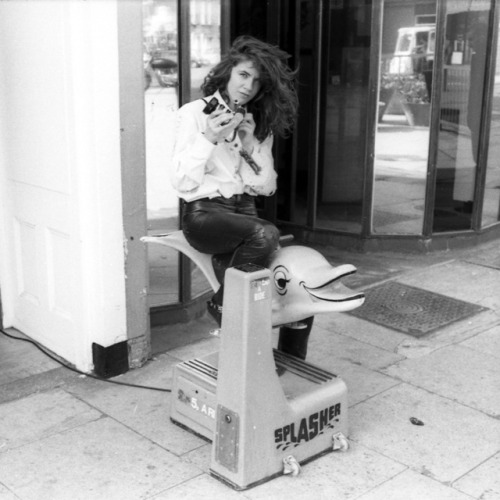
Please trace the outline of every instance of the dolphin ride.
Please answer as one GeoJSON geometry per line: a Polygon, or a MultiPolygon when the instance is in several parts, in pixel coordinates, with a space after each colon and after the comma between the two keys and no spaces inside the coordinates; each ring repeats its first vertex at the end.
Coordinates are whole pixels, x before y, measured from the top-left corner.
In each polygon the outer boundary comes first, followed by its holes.
{"type": "MultiPolygon", "coordinates": [[[[365,299],[365,293],[351,290],[340,281],[355,273],[356,269],[353,265],[347,264],[332,266],[322,254],[311,248],[298,245],[280,247],[272,256],[268,268],[271,270],[274,284],[272,294],[272,327],[297,326],[300,322],[317,314],[350,311],[362,305],[365,299]]],[[[199,252],[188,243],[182,231],[178,230],[171,233],[141,237],[142,242],[164,245],[181,252],[189,258],[200,268],[214,292],[220,287],[212,263],[212,255],[199,252]]]]}

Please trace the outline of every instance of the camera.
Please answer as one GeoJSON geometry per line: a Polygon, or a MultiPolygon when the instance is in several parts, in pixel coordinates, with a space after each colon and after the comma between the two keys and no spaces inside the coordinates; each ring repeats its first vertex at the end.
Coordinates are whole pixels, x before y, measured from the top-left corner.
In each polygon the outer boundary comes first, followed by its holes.
{"type": "MultiPolygon", "coordinates": [[[[216,110],[218,106],[223,107],[219,102],[217,98],[213,97],[206,105],[203,110],[203,113],[209,115],[216,110]]],[[[236,109],[232,114],[231,118],[220,124],[223,126],[227,125],[231,120],[237,113],[241,114],[245,117],[246,110],[243,106],[237,105],[236,109]]],[[[231,113],[228,109],[226,113],[231,113]]]]}
{"type": "Polygon", "coordinates": [[[219,103],[217,98],[215,97],[213,97],[206,105],[203,110],[203,113],[208,115],[212,113],[217,107],[219,103]]]}

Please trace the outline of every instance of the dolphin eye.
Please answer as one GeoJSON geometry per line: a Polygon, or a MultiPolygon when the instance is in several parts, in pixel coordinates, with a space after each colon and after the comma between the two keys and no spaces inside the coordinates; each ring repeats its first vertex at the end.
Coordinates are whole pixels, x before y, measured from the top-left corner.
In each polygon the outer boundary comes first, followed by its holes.
{"type": "Polygon", "coordinates": [[[276,283],[279,289],[281,290],[285,288],[286,286],[287,280],[283,278],[279,279],[277,279],[276,283]]]}
{"type": "Polygon", "coordinates": [[[275,284],[277,291],[280,295],[282,295],[286,294],[287,290],[287,283],[290,281],[282,270],[279,270],[275,272],[274,277],[275,284]]]}

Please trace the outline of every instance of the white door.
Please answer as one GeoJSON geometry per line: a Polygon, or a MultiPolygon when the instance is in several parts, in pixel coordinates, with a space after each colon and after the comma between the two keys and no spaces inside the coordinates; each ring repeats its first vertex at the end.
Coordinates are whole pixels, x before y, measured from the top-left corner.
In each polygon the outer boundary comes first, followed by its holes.
{"type": "Polygon", "coordinates": [[[7,69],[3,76],[2,123],[5,177],[4,193],[6,201],[5,229],[7,237],[8,267],[10,288],[5,291],[4,308],[7,322],[39,341],[67,359],[74,359],[75,311],[74,301],[78,299],[75,282],[74,224],[72,207],[71,164],[67,130],[69,123],[65,85],[64,64],[66,59],[62,28],[63,12],[55,3],[42,2],[39,7],[33,2],[29,10],[24,2],[9,2],[8,6],[2,7],[2,66],[7,69]]]}
{"type": "Polygon", "coordinates": [[[106,346],[126,339],[126,320],[123,227],[122,223],[118,86],[118,70],[111,67],[110,61],[117,61],[116,8],[114,2],[63,2],[50,0],[35,2],[19,0],[15,2],[0,2],[0,68],[2,72],[0,87],[0,164],[2,207],[0,255],[1,285],[4,326],[17,328],[86,372],[92,367],[91,342],[106,346]]]}

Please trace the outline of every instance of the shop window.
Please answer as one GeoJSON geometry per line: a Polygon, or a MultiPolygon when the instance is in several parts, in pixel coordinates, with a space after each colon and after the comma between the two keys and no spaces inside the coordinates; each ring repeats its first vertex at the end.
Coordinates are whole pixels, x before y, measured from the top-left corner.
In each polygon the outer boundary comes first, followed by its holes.
{"type": "Polygon", "coordinates": [[[374,181],[373,196],[372,229],[375,234],[422,234],[423,228],[430,131],[431,100],[436,32],[435,20],[436,12],[436,2],[384,2],[383,21],[381,36],[382,55],[381,59],[378,98],[378,122],[375,139],[374,181]],[[425,18],[430,24],[421,24],[425,18]]]}
{"type": "MultiPolygon", "coordinates": [[[[178,108],[179,80],[177,0],[143,0],[143,44],[146,168],[147,198],[147,217],[149,234],[165,233],[178,229],[178,199],[170,184],[168,162],[173,146],[175,113],[178,108]]],[[[149,282],[148,305],[152,307],[179,302],[179,286],[178,255],[176,251],[156,245],[148,245],[149,267],[149,282]]]]}
{"type": "MultiPolygon", "coordinates": [[[[148,234],[161,234],[179,230],[179,200],[170,183],[170,164],[174,142],[175,115],[179,106],[181,61],[178,43],[179,35],[183,30],[189,32],[190,52],[188,60],[189,68],[183,68],[190,75],[189,92],[183,92],[193,100],[201,96],[200,86],[204,78],[213,66],[220,61],[220,33],[221,7],[220,0],[191,0],[189,4],[189,21],[184,25],[178,25],[180,0],[143,0],[143,44],[146,157],[147,211],[148,234]]],[[[179,252],[159,245],[150,245],[148,249],[149,267],[149,282],[148,305],[154,307],[174,304],[180,301],[181,280],[189,280],[182,288],[190,290],[185,300],[195,298],[209,289],[209,285],[197,266],[188,266],[188,275],[180,278],[179,252]]]]}
{"type": "Polygon", "coordinates": [[[433,232],[441,232],[472,229],[472,216],[477,201],[475,195],[477,168],[480,155],[479,150],[481,125],[483,121],[483,103],[486,69],[489,18],[491,14],[491,2],[487,1],[452,0],[446,3],[446,25],[440,118],[438,146],[433,232]]]}
{"type": "Polygon", "coordinates": [[[494,81],[492,101],[492,107],[487,164],[482,221],[482,227],[490,225],[500,220],[500,115],[500,38],[497,31],[497,38],[496,59],[494,75],[494,81]]]}

